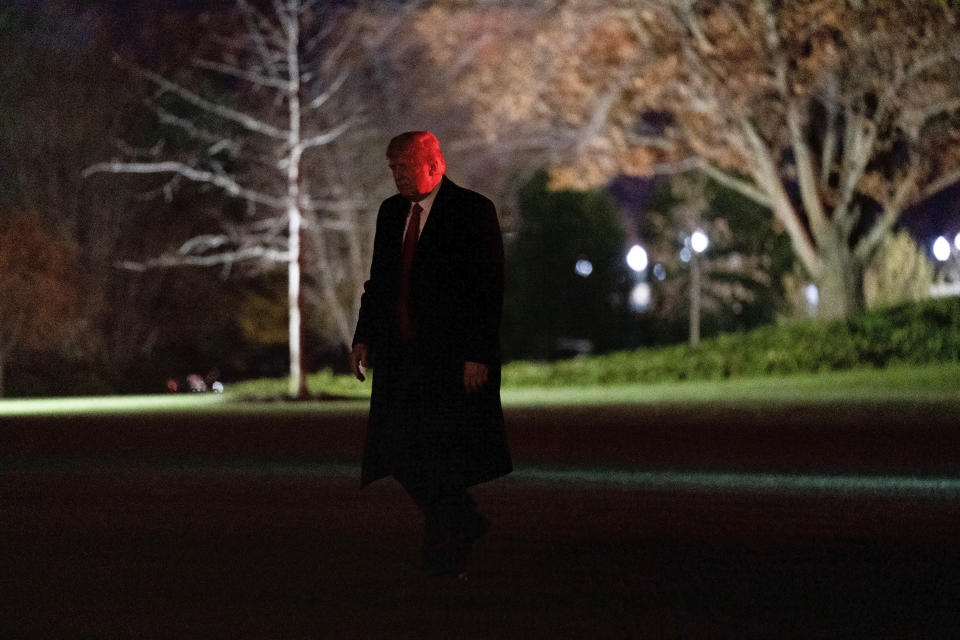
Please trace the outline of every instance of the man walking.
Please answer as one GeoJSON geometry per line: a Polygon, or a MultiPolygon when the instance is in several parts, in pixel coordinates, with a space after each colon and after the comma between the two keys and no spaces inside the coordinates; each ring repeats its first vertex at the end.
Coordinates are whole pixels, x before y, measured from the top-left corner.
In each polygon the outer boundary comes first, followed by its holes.
{"type": "Polygon", "coordinates": [[[503,294],[503,246],[495,208],[488,198],[458,186],[445,176],[445,162],[435,135],[424,130],[397,135],[389,144],[386,156],[399,193],[383,202],[378,213],[370,278],[365,284],[350,359],[354,375],[363,382],[365,368],[375,368],[362,475],[364,485],[391,474],[402,485],[426,517],[422,567],[430,573],[466,580],[466,562],[473,543],[486,532],[487,523],[467,491],[468,487],[502,476],[512,471],[499,395],[500,377],[499,335],[503,294]]]}

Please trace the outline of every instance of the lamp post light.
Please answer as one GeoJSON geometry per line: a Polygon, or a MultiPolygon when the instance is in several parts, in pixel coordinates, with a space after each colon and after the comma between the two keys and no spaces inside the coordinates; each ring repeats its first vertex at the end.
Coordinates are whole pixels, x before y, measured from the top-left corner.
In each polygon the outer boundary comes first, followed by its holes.
{"type": "Polygon", "coordinates": [[[628,265],[634,272],[641,273],[648,267],[648,254],[639,244],[634,244],[627,253],[626,260],[628,265]]]}
{"type": "Polygon", "coordinates": [[[691,268],[690,292],[691,296],[690,307],[690,318],[689,341],[691,346],[697,346],[700,341],[700,316],[702,291],[701,290],[701,269],[700,256],[709,247],[709,240],[706,234],[698,228],[688,239],[689,250],[689,257],[691,268]]]}
{"type": "Polygon", "coordinates": [[[638,312],[644,311],[649,307],[651,299],[651,292],[649,283],[647,283],[644,273],[649,264],[649,258],[645,249],[638,244],[634,244],[629,250],[626,256],[626,261],[629,267],[636,275],[635,283],[631,291],[629,301],[631,309],[638,312]]]}
{"type": "Polygon", "coordinates": [[[933,254],[936,259],[941,262],[945,262],[949,259],[951,252],[950,242],[943,236],[938,236],[934,242],[932,248],[933,254]]]}

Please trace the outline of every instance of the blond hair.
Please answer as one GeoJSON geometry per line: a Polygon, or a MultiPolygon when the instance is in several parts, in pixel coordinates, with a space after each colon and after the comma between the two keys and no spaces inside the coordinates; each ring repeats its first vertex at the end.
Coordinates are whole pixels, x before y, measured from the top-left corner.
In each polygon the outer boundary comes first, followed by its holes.
{"type": "Polygon", "coordinates": [[[428,131],[408,131],[395,136],[388,144],[386,155],[388,159],[394,159],[404,155],[412,155],[419,160],[437,163],[441,173],[445,173],[446,164],[438,140],[434,134],[428,131]]]}

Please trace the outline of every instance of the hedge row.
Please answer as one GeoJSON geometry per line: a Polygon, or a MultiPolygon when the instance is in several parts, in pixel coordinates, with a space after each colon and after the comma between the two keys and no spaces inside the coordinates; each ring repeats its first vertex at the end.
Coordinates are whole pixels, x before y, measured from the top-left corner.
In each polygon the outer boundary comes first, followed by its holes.
{"type": "Polygon", "coordinates": [[[807,319],[763,327],[744,334],[728,334],[704,341],[697,347],[683,345],[618,352],[600,356],[545,363],[513,362],[504,366],[503,384],[510,387],[618,384],[702,379],[717,379],[846,369],[864,365],[878,367],[896,363],[920,364],[960,360],[960,298],[943,298],[872,311],[849,319],[831,322],[807,319]]]}

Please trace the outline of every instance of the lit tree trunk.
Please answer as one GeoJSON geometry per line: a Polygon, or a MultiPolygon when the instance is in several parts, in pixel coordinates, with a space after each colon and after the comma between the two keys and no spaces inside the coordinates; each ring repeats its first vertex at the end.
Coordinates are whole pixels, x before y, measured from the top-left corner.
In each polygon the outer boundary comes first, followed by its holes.
{"type": "Polygon", "coordinates": [[[304,367],[302,320],[303,314],[302,275],[302,237],[303,218],[300,206],[300,182],[302,151],[300,89],[300,65],[297,47],[299,43],[299,23],[297,14],[293,13],[283,26],[287,32],[287,65],[289,72],[287,93],[289,120],[289,134],[288,141],[290,152],[287,158],[287,185],[289,238],[288,261],[288,296],[290,373],[289,390],[291,396],[305,399],[309,395],[304,367]]]}
{"type": "Polygon", "coordinates": [[[821,269],[813,277],[818,290],[819,299],[817,312],[819,316],[832,319],[847,317],[865,311],[866,301],[863,284],[865,265],[861,263],[847,245],[847,240],[841,234],[831,235],[820,239],[819,254],[821,269]]]}

